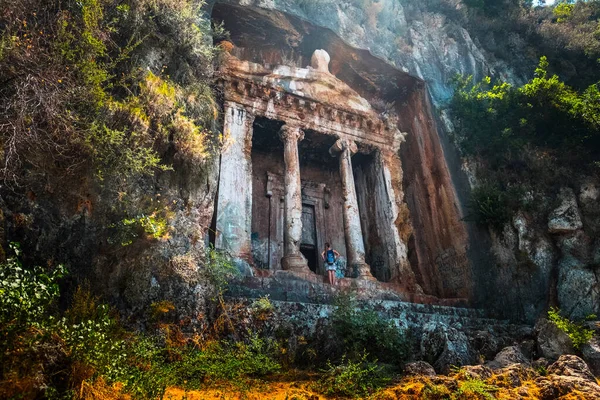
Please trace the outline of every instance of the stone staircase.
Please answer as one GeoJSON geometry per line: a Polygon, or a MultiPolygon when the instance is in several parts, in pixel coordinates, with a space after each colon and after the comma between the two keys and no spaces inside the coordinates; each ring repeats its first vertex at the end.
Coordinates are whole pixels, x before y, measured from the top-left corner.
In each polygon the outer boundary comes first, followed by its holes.
{"type": "Polygon", "coordinates": [[[244,277],[229,284],[229,297],[254,298],[268,296],[271,300],[323,304],[330,304],[341,294],[351,294],[359,300],[384,300],[433,305],[460,307],[466,307],[467,303],[466,299],[442,299],[432,296],[408,292],[397,284],[380,282],[373,280],[360,280],[349,278],[339,279],[337,285],[333,286],[326,282],[323,276],[312,274],[302,274],[286,271],[257,271],[263,273],[244,277]]]}
{"type": "Polygon", "coordinates": [[[334,300],[341,294],[352,294],[360,306],[374,310],[387,319],[392,321],[401,328],[420,328],[430,323],[452,327],[461,330],[490,330],[508,332],[522,329],[521,325],[513,325],[508,321],[489,318],[484,310],[466,307],[466,301],[459,299],[440,299],[430,296],[418,295],[402,292],[392,285],[374,281],[364,281],[353,279],[342,279],[338,286],[333,287],[323,281],[322,277],[314,275],[300,277],[285,271],[278,271],[269,275],[246,277],[230,285],[227,297],[232,301],[241,301],[249,305],[256,299],[267,296],[278,314],[283,318],[306,327],[314,325],[321,318],[326,318],[332,313],[334,300]]]}

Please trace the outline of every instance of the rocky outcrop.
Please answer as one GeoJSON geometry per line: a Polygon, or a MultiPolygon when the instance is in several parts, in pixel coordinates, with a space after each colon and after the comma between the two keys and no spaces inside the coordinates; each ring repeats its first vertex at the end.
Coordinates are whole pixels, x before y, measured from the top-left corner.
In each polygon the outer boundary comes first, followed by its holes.
{"type": "Polygon", "coordinates": [[[432,377],[437,375],[433,367],[428,363],[424,361],[418,361],[409,363],[404,366],[404,374],[408,376],[427,376],[432,377]]]}
{"type": "Polygon", "coordinates": [[[574,349],[571,340],[568,335],[559,329],[544,317],[537,322],[535,329],[537,334],[537,346],[539,355],[550,360],[555,360],[564,354],[574,354],[574,349]]]}
{"type": "Polygon", "coordinates": [[[493,369],[499,369],[507,367],[514,364],[518,364],[529,365],[529,361],[518,346],[511,346],[505,348],[496,355],[492,362],[486,363],[486,367],[493,369]]]}
{"type": "Polygon", "coordinates": [[[585,382],[591,382],[596,383],[596,379],[585,362],[585,361],[578,357],[573,355],[562,355],[557,361],[548,368],[548,373],[566,377],[573,377],[585,382]]]}
{"type": "Polygon", "coordinates": [[[423,327],[420,345],[421,355],[427,360],[433,361],[433,365],[436,370],[442,373],[449,373],[451,366],[458,366],[467,365],[473,363],[475,357],[470,348],[468,339],[465,333],[449,326],[433,323],[429,323],[423,327]]]}
{"type": "Polygon", "coordinates": [[[600,376],[600,338],[596,335],[590,342],[585,344],[581,346],[581,350],[582,356],[590,368],[592,372],[596,376],[600,376]]]}
{"type": "MultiPolygon", "coordinates": [[[[386,0],[357,2],[349,0],[340,1],[328,0],[311,1],[281,0],[264,1],[260,0],[226,0],[222,1],[210,0],[209,6],[216,4],[230,4],[279,11],[298,17],[315,25],[330,29],[351,46],[362,49],[367,49],[373,54],[399,69],[429,82],[430,91],[436,103],[442,103],[449,99],[453,92],[451,80],[456,74],[474,76],[476,82],[487,75],[499,74],[517,79],[508,65],[497,61],[490,62],[483,49],[474,42],[467,30],[448,17],[448,13],[456,13],[462,6],[459,1],[455,1],[444,10],[442,3],[437,6],[422,2],[386,0]]],[[[298,39],[298,31],[288,25],[288,43],[298,39]]]]}
{"type": "Polygon", "coordinates": [[[548,222],[548,229],[550,233],[569,233],[574,232],[582,228],[583,225],[576,197],[572,189],[568,188],[563,188],[559,196],[560,206],[558,207],[550,214],[548,222]]]}

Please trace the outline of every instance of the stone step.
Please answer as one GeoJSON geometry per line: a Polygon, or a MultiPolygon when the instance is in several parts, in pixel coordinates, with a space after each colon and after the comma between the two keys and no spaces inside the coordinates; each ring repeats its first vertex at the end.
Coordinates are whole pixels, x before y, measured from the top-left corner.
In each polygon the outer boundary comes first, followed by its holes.
{"type": "Polygon", "coordinates": [[[250,303],[255,299],[267,296],[273,305],[284,315],[292,319],[312,319],[316,316],[326,317],[331,314],[336,299],[345,294],[354,296],[358,304],[373,309],[386,318],[401,326],[418,327],[431,322],[459,328],[474,330],[502,330],[519,329],[519,326],[513,326],[508,321],[489,318],[484,310],[465,307],[460,301],[441,300],[430,296],[417,297],[397,290],[390,284],[352,279],[343,279],[337,287],[323,282],[323,277],[312,274],[300,276],[284,271],[279,271],[263,276],[246,277],[230,285],[227,297],[250,303]]]}
{"type": "MultiPolygon", "coordinates": [[[[396,284],[346,278],[338,280],[338,285],[334,286],[324,282],[324,277],[313,274],[306,274],[300,275],[286,271],[268,272],[262,276],[247,276],[229,284],[229,297],[254,298],[268,296],[273,300],[323,304],[329,304],[334,302],[336,298],[342,294],[350,294],[361,300],[403,301],[409,304],[419,304],[424,307],[435,306],[449,306],[465,308],[467,302],[463,299],[440,299],[432,296],[407,292],[396,284]]],[[[440,312],[434,308],[425,312],[440,312]]]]}
{"type": "MultiPolygon", "coordinates": [[[[519,328],[519,326],[511,325],[509,321],[486,318],[482,310],[442,306],[435,306],[395,301],[364,300],[358,302],[359,306],[365,306],[376,311],[381,315],[403,328],[412,327],[421,327],[429,323],[441,324],[456,328],[475,330],[510,330],[514,327],[519,328]]],[[[313,323],[320,318],[326,318],[330,316],[335,306],[331,304],[322,304],[301,302],[270,300],[278,315],[291,321],[301,321],[308,324],[313,323]]],[[[256,299],[252,298],[237,298],[229,297],[227,301],[241,301],[250,304],[256,299]]]]}

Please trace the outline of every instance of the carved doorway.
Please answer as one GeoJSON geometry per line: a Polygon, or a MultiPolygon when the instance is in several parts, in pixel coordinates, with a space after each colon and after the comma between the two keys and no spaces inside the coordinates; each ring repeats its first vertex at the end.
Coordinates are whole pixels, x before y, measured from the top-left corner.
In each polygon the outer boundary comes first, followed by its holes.
{"type": "Polygon", "coordinates": [[[315,206],[312,204],[304,204],[302,206],[302,239],[300,249],[301,252],[308,261],[308,265],[311,271],[318,273],[319,262],[318,261],[318,245],[316,231],[316,227],[315,206]]]}

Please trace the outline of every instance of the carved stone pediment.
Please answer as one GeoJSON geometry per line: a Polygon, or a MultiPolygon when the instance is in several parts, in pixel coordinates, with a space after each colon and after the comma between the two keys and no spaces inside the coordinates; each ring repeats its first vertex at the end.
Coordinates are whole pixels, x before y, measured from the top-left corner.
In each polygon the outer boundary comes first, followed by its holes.
{"type": "Polygon", "coordinates": [[[221,73],[224,89],[225,99],[246,106],[252,114],[279,120],[338,137],[344,137],[378,147],[398,148],[402,138],[396,126],[386,123],[367,101],[348,85],[331,74],[327,68],[329,57],[326,52],[317,50],[312,61],[314,67],[300,68],[282,65],[271,68],[255,63],[240,60],[230,54],[226,54],[221,73]]]}

